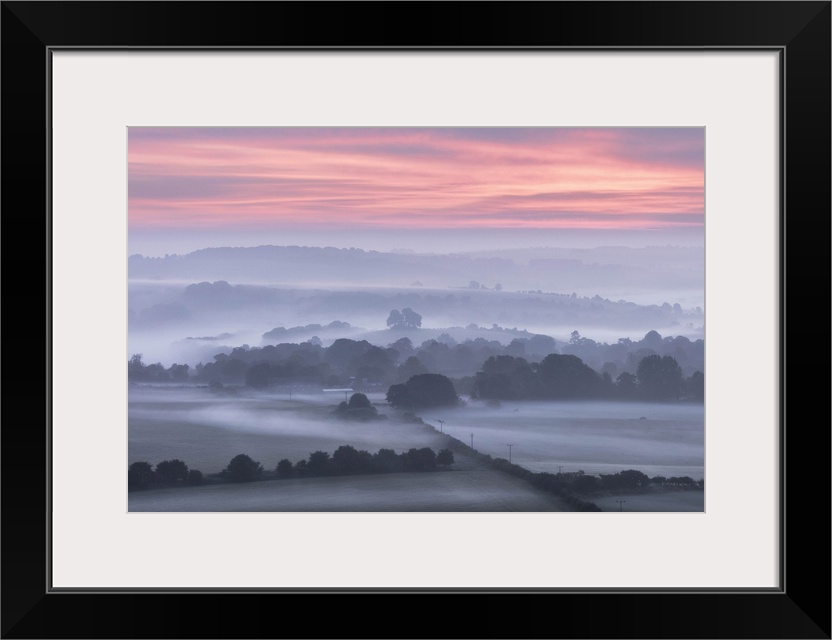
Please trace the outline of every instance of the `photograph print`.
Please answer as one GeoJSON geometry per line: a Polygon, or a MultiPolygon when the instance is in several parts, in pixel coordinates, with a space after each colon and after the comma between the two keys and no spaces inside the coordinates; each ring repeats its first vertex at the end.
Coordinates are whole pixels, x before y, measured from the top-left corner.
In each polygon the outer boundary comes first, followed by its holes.
{"type": "Polygon", "coordinates": [[[126,463],[128,512],[705,512],[704,338],[704,157],[704,127],[586,128],[486,127],[129,127],[128,132],[128,455],[126,463]]]}

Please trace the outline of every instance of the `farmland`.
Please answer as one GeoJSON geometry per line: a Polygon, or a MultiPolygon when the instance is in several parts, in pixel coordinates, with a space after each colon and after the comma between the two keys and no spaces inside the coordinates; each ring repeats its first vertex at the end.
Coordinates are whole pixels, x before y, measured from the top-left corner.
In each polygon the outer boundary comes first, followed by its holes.
{"type": "Polygon", "coordinates": [[[454,465],[453,470],[430,473],[409,473],[331,478],[313,478],[263,481],[247,483],[210,485],[180,489],[162,489],[129,493],[129,512],[149,511],[180,512],[204,511],[219,512],[259,511],[325,512],[508,512],[512,511],[535,512],[568,511],[568,507],[557,498],[535,490],[523,481],[464,458],[454,465]]]}
{"type": "MultiPolygon", "coordinates": [[[[704,425],[701,405],[606,402],[518,402],[489,406],[469,400],[461,408],[421,412],[424,421],[445,431],[408,419],[385,403],[383,394],[367,394],[385,418],[366,421],[339,420],[333,412],[344,393],[257,393],[242,389],[213,392],[203,387],[132,387],[129,396],[129,463],[146,460],[153,466],[164,460],[179,459],[208,475],[220,473],[234,456],[243,452],[262,464],[268,475],[283,458],[295,463],[317,451],[332,452],[343,444],[372,452],[385,448],[399,452],[426,447],[438,451],[450,445],[448,435],[493,458],[508,458],[510,445],[512,462],[534,472],[612,474],[630,468],[650,475],[704,477],[704,425]]],[[[457,445],[457,461],[449,471],[341,477],[270,479],[244,484],[211,484],[197,487],[158,489],[130,493],[129,511],[557,511],[570,509],[558,498],[542,492],[522,480],[464,454],[457,445]]],[[[672,491],[665,494],[601,497],[596,502],[603,510],[618,510],[615,498],[627,500],[628,511],[703,511],[703,492],[672,491]]]]}
{"type": "MultiPolygon", "coordinates": [[[[274,469],[280,459],[287,458],[293,462],[304,459],[315,450],[331,452],[341,445],[347,444],[374,452],[381,448],[389,448],[399,452],[413,448],[430,447],[438,450],[445,446],[445,439],[422,425],[404,424],[395,419],[366,422],[347,422],[336,419],[332,411],[344,394],[329,395],[323,394],[287,397],[270,395],[217,396],[202,388],[137,388],[130,390],[128,464],[142,460],[155,464],[163,460],[177,458],[207,474],[220,472],[234,455],[244,453],[253,457],[267,469],[274,469]]],[[[371,399],[378,402],[382,397],[371,394],[371,399]]],[[[393,413],[383,408],[381,413],[393,413]]]]}
{"type": "Polygon", "coordinates": [[[457,409],[424,413],[425,420],[443,419],[445,432],[468,444],[473,439],[475,450],[497,457],[508,458],[511,443],[511,461],[532,471],[550,473],[583,471],[588,474],[611,474],[626,469],[636,469],[650,476],[689,476],[696,480],[704,478],[704,407],[698,404],[623,402],[504,402],[495,408],[480,403],[472,403],[457,409]]]}

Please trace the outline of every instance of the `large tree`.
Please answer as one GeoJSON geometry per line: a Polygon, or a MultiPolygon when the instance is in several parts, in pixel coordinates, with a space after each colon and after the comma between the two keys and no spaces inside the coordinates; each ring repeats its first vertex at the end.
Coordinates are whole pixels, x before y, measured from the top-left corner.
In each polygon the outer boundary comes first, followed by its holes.
{"type": "Polygon", "coordinates": [[[165,483],[178,483],[185,482],[188,478],[189,470],[186,464],[182,461],[178,459],[161,461],[156,467],[156,475],[159,481],[165,483]]]}
{"type": "Polygon", "coordinates": [[[131,464],[128,469],[128,490],[134,490],[146,488],[153,484],[155,477],[152,465],[145,461],[139,461],[131,464]]]}
{"type": "Polygon", "coordinates": [[[230,462],[223,473],[226,479],[231,482],[246,482],[255,480],[261,476],[263,471],[262,465],[254,460],[246,454],[237,454],[230,462]]]}
{"type": "Polygon", "coordinates": [[[427,373],[413,376],[403,385],[392,385],[389,389],[387,395],[387,401],[394,406],[413,409],[450,406],[458,405],[459,399],[451,380],[445,376],[440,374],[427,373]]]}
{"type": "Polygon", "coordinates": [[[410,308],[405,308],[401,310],[391,310],[386,323],[391,329],[415,329],[421,327],[422,316],[414,311],[410,308]]]}
{"type": "Polygon", "coordinates": [[[543,397],[555,399],[571,399],[596,397],[601,395],[603,387],[601,376],[575,355],[550,354],[541,361],[538,368],[538,377],[542,387],[543,397]]]}
{"type": "Polygon", "coordinates": [[[478,398],[504,400],[533,398],[539,395],[539,385],[534,372],[528,362],[524,358],[505,355],[489,357],[484,363],[481,371],[476,374],[473,389],[473,396],[478,398]]]}
{"type": "Polygon", "coordinates": [[[641,395],[648,400],[675,400],[679,398],[683,387],[683,378],[681,369],[677,361],[671,356],[650,355],[645,357],[639,362],[636,374],[641,395]]]}

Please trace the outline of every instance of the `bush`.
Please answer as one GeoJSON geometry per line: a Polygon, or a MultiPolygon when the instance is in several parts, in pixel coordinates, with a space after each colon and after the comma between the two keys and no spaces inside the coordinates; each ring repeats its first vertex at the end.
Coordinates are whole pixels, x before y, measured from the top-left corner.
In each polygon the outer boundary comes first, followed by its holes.
{"type": "Polygon", "coordinates": [[[194,469],[188,471],[187,482],[190,485],[197,485],[202,484],[203,480],[203,475],[201,471],[194,469]]]}

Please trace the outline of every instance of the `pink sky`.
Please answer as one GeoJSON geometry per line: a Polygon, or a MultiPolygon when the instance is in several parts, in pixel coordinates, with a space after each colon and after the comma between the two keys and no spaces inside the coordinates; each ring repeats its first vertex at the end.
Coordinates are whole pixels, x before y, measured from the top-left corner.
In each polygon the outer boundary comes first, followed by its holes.
{"type": "Polygon", "coordinates": [[[131,230],[280,229],[293,230],[338,229],[365,230],[452,229],[701,229],[704,221],[704,128],[588,129],[522,128],[129,128],[129,224],[131,230]]]}

